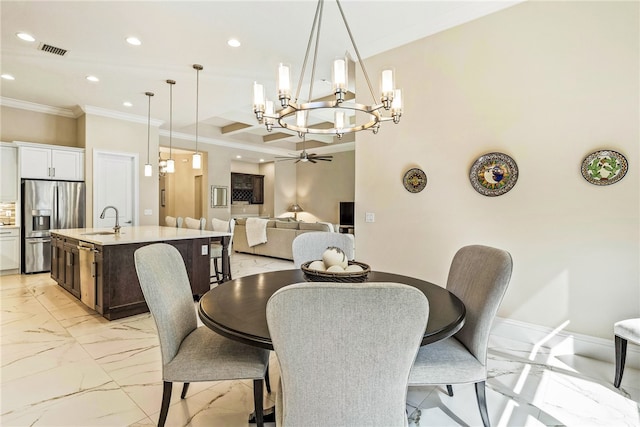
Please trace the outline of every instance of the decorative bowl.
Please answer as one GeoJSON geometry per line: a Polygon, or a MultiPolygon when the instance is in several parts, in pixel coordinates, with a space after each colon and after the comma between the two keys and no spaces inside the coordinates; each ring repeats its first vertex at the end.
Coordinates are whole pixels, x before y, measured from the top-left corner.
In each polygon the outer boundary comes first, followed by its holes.
{"type": "Polygon", "coordinates": [[[314,261],[311,261],[301,264],[301,268],[304,273],[305,277],[308,281],[321,282],[325,281],[328,282],[337,282],[352,283],[363,282],[367,280],[368,275],[371,270],[369,265],[361,262],[353,261],[348,261],[348,265],[359,265],[364,270],[353,272],[331,272],[309,269],[309,265],[314,261]]]}

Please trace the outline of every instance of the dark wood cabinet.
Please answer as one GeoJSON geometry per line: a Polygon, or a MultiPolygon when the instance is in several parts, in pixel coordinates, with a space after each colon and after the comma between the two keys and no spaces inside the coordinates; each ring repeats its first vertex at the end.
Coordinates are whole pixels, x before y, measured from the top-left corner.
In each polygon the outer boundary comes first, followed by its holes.
{"type": "MultiPolygon", "coordinates": [[[[95,286],[95,310],[107,319],[112,320],[146,312],[148,309],[137,276],[134,259],[134,252],[139,248],[151,242],[108,245],[94,245],[88,263],[83,268],[91,267],[91,275],[85,274],[92,282],[83,286],[95,286]]],[[[210,290],[210,237],[163,241],[177,248],[184,260],[193,295],[198,297],[210,290]]],[[[51,246],[52,255],[62,262],[52,264],[51,276],[61,286],[77,298],[81,300],[80,249],[77,249],[80,241],[53,234],[51,246]]]]}
{"type": "Polygon", "coordinates": [[[77,298],[80,298],[80,271],[78,241],[73,239],[64,238],[59,236],[53,235],[51,241],[51,277],[61,285],[65,289],[77,298]]]}
{"type": "Polygon", "coordinates": [[[251,204],[264,204],[264,175],[258,175],[239,173],[231,173],[231,198],[232,202],[247,202],[251,204]]]}
{"type": "Polygon", "coordinates": [[[64,281],[64,239],[57,236],[52,236],[51,241],[51,276],[54,280],[59,281],[64,281]]]}
{"type": "Polygon", "coordinates": [[[253,187],[251,204],[264,204],[264,175],[252,175],[252,183],[253,187]]]}

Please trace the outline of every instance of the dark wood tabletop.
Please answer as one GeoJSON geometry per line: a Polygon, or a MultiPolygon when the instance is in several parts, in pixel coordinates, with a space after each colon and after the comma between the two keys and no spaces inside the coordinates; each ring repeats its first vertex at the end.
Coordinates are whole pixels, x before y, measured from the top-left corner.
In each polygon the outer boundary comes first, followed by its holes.
{"type": "MultiPolygon", "coordinates": [[[[199,315],[202,321],[207,327],[224,336],[243,343],[267,349],[273,349],[266,319],[266,304],[273,293],[285,286],[306,281],[304,274],[300,269],[262,273],[239,278],[224,283],[210,290],[201,297],[199,304],[199,315]]],[[[429,282],[410,277],[389,273],[371,271],[368,277],[368,282],[389,282],[400,283],[412,286],[422,291],[429,301],[429,318],[422,345],[435,342],[453,335],[463,327],[466,310],[461,300],[445,289],[429,282]]],[[[411,316],[410,312],[402,315],[411,316]]]]}

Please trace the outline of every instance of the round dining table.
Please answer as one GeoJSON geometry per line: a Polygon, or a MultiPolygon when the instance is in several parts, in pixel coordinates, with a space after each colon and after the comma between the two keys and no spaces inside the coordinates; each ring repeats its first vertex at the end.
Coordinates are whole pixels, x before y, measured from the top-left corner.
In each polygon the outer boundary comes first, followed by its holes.
{"type": "MultiPolygon", "coordinates": [[[[204,294],[199,301],[199,315],[204,325],[225,337],[250,345],[266,349],[273,350],[266,318],[266,306],[269,299],[278,289],[293,284],[307,281],[301,269],[291,269],[262,273],[238,278],[222,283],[204,294]]],[[[421,345],[426,345],[447,338],[461,329],[464,323],[466,310],[461,300],[446,289],[432,283],[408,276],[382,272],[372,271],[367,278],[367,282],[389,282],[405,284],[421,290],[425,295],[429,303],[429,318],[421,345]]],[[[403,316],[412,316],[411,312],[403,312],[403,316]]],[[[379,301],[382,306],[385,301],[379,301]]]]}

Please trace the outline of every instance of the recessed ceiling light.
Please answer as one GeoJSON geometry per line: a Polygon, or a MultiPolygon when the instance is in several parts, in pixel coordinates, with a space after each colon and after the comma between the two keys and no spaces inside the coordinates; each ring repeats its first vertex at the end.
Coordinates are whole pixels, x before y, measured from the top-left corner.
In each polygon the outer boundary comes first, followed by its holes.
{"type": "Polygon", "coordinates": [[[238,47],[241,45],[240,41],[234,38],[232,38],[228,40],[227,44],[232,47],[238,47]]]}
{"type": "Polygon", "coordinates": [[[236,155],[237,160],[238,159],[241,159],[243,157],[240,155],[236,155]]]}
{"type": "Polygon", "coordinates": [[[27,33],[21,32],[19,32],[15,34],[19,38],[25,41],[32,42],[36,41],[35,40],[35,38],[31,35],[27,33]]]}
{"type": "Polygon", "coordinates": [[[265,160],[261,158],[260,160],[259,158],[259,162],[264,162],[265,160]]]}
{"type": "Polygon", "coordinates": [[[91,75],[87,76],[86,75],[86,79],[89,81],[94,82],[99,82],[99,78],[95,76],[91,75]]]}
{"type": "Polygon", "coordinates": [[[0,76],[2,79],[9,80],[15,80],[15,77],[9,74],[3,74],[0,76]]]}
{"type": "Polygon", "coordinates": [[[127,43],[128,43],[135,46],[139,46],[142,44],[141,40],[136,37],[132,36],[126,38],[127,43]]]}
{"type": "Polygon", "coordinates": [[[124,101],[126,102],[123,102],[123,106],[127,107],[131,107],[134,105],[130,102],[128,101],[124,101]]]}

